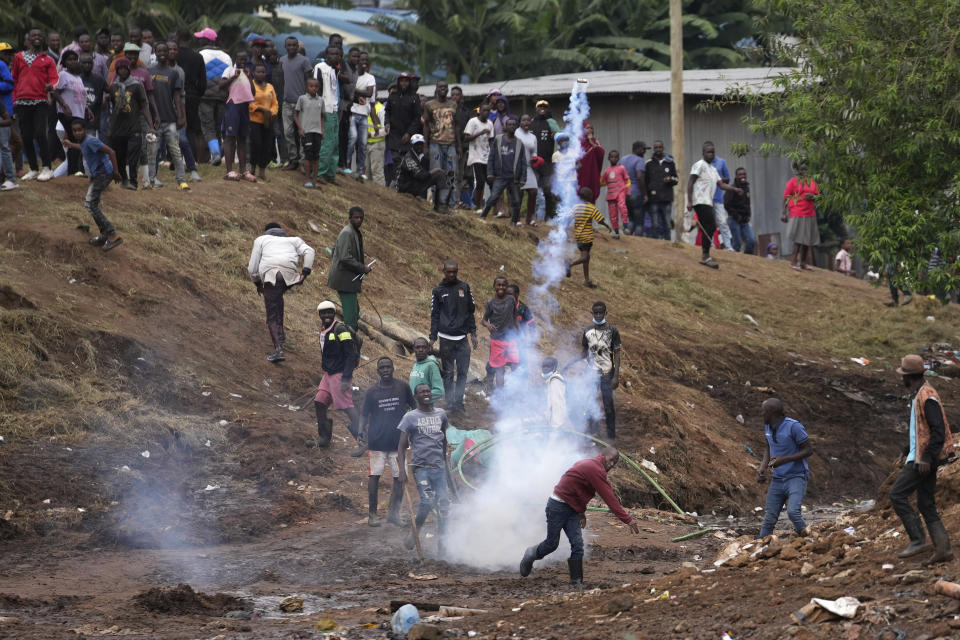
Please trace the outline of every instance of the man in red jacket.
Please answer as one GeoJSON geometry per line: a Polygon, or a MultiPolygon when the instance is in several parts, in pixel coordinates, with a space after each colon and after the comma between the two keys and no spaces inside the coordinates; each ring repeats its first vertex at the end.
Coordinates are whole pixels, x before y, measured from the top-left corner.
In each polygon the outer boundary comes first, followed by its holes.
{"type": "Polygon", "coordinates": [[[579,461],[564,473],[547,502],[546,510],[547,536],[539,545],[527,548],[520,564],[520,573],[524,578],[531,572],[534,561],[544,558],[558,548],[561,529],[566,534],[572,550],[568,563],[571,583],[576,586],[582,586],[583,571],[582,564],[584,547],[581,529],[586,526],[586,507],[595,494],[599,494],[614,515],[627,524],[633,533],[639,533],[638,525],[619,503],[607,479],[607,472],[615,466],[619,459],[619,452],[613,447],[604,449],[600,455],[579,461]]]}
{"type": "Polygon", "coordinates": [[[13,63],[12,74],[14,81],[13,99],[15,115],[19,125],[25,151],[31,170],[23,176],[22,180],[36,179],[40,181],[47,181],[52,179],[49,117],[52,107],[48,100],[49,94],[58,83],[59,77],[55,62],[44,50],[44,34],[38,29],[32,29],[26,38],[29,48],[16,54],[13,63]],[[38,166],[34,142],[39,148],[41,164],[38,166]]]}

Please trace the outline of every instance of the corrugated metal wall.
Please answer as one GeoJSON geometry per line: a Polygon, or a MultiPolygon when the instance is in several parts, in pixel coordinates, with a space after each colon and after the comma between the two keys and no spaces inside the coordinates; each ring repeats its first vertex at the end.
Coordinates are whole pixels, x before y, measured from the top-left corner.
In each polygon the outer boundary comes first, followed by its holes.
{"type": "MultiPolygon", "coordinates": [[[[730,150],[732,144],[748,143],[751,149],[757,149],[764,139],[749,130],[742,120],[747,111],[745,107],[737,105],[727,107],[721,111],[702,111],[695,107],[703,98],[687,96],[685,103],[686,167],[677,169],[686,172],[700,156],[703,141],[710,140],[715,143],[718,155],[726,160],[732,175],[737,166],[743,166],[748,172],[753,210],[752,224],[756,236],[781,233],[781,254],[793,250],[785,236],[786,225],[780,222],[783,189],[792,172],[789,161],[778,157],[765,158],[755,151],[744,157],[734,156],[730,150]]],[[[590,101],[591,113],[589,118],[605,150],[617,149],[624,155],[629,154],[634,141],[643,139],[650,147],[655,139],[663,140],[670,154],[670,136],[669,95],[651,94],[608,95],[594,96],[590,101]]],[[[534,101],[540,97],[512,97],[512,112],[532,113],[534,101]]],[[[567,100],[560,96],[548,97],[558,122],[567,100]]],[[[645,158],[650,158],[652,151],[648,150],[645,158]]],[[[763,247],[758,247],[758,253],[762,253],[763,247]]]]}

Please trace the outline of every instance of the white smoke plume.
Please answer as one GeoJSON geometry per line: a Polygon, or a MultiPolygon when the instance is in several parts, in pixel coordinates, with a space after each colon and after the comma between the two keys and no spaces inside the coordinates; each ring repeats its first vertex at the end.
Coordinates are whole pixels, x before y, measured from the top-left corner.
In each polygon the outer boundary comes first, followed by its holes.
{"type": "MultiPolygon", "coordinates": [[[[559,308],[554,292],[564,279],[571,250],[568,237],[573,218],[573,207],[578,204],[576,166],[582,154],[580,140],[589,110],[585,82],[576,83],[571,93],[563,130],[570,139],[569,151],[555,164],[554,191],[560,201],[548,235],[540,244],[533,268],[535,283],[529,292],[529,303],[552,348],[541,354],[534,341],[521,354],[524,367],[507,374],[504,387],[496,391],[490,403],[497,417],[493,430],[498,443],[489,449],[486,468],[473,461],[464,463],[464,469],[480,474],[471,480],[478,490],[462,489],[459,504],[453,505],[447,532],[446,559],[485,570],[516,569],[525,548],[542,540],[546,532],[544,511],[547,500],[561,475],[576,461],[592,454],[587,440],[576,435],[550,430],[545,418],[545,387],[539,371],[542,358],[550,354],[559,360],[562,374],[563,365],[580,357],[575,332],[555,330],[552,320],[559,308]]],[[[574,374],[563,373],[567,381],[567,400],[573,429],[584,431],[587,419],[602,416],[597,397],[597,373],[578,365],[574,374]]],[[[566,539],[561,537],[561,547],[545,561],[561,562],[568,556],[566,539]]]]}

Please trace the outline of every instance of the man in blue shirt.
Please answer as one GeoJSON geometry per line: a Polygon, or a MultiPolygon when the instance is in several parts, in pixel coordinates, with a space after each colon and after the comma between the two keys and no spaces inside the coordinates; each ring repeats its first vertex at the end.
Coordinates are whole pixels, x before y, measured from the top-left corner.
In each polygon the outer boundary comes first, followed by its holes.
{"type": "Polygon", "coordinates": [[[802,516],[802,504],[809,476],[809,467],[806,459],[813,453],[806,430],[801,423],[785,416],[782,401],[777,398],[768,398],[762,405],[762,410],[767,448],[757,474],[757,482],[766,482],[765,474],[769,466],[773,469],[771,484],[767,494],[764,520],[758,538],[772,534],[785,502],[787,506],[787,514],[798,535],[807,535],[806,524],[802,516]]]}
{"type": "Polygon", "coordinates": [[[647,200],[645,178],[645,162],[644,157],[647,146],[644,141],[635,141],[632,147],[632,153],[622,158],[621,164],[626,170],[631,184],[627,202],[628,213],[630,220],[627,231],[635,235],[646,235],[652,238],[652,222],[649,226],[645,224],[644,206],[647,200]]]}
{"type": "Polygon", "coordinates": [[[89,186],[84,204],[96,221],[100,234],[89,239],[91,245],[103,248],[103,251],[110,251],[124,241],[118,236],[114,227],[106,217],[100,207],[101,196],[112,180],[118,184],[121,180],[115,151],[96,138],[87,134],[86,121],[81,118],[74,118],[71,122],[71,130],[74,142],[70,140],[69,136],[64,138],[63,144],[70,149],[81,151],[84,162],[90,170],[89,186]]]}
{"type": "MultiPolygon", "coordinates": [[[[726,250],[733,250],[731,233],[728,223],[728,217],[724,201],[724,191],[717,189],[714,194],[714,212],[722,246],[726,250]]],[[[727,164],[723,158],[715,156],[711,164],[717,171],[723,183],[730,184],[731,176],[727,164]]]]}

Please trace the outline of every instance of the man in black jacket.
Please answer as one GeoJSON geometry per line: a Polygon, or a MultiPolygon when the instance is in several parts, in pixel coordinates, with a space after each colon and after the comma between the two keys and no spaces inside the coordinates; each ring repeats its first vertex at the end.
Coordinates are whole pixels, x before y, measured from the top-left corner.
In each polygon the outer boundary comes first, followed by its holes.
{"type": "Polygon", "coordinates": [[[458,279],[458,263],[451,259],[444,262],[443,269],[444,280],[432,291],[431,326],[429,338],[431,349],[439,336],[439,349],[443,372],[443,378],[447,408],[451,411],[466,412],[463,402],[469,367],[471,350],[466,335],[470,334],[472,347],[476,349],[478,344],[475,317],[475,303],[469,285],[458,279]],[[456,372],[456,383],[454,387],[454,372],[456,372]]]}
{"type": "MultiPolygon", "coordinates": [[[[398,76],[397,90],[388,97],[385,107],[384,119],[390,126],[387,136],[387,148],[394,158],[400,158],[410,147],[410,143],[413,135],[420,133],[421,123],[421,105],[419,97],[412,86],[412,74],[403,73],[398,76]]],[[[394,168],[398,166],[396,162],[392,165],[385,166],[387,184],[393,184],[394,176],[394,168]]]]}
{"type": "MultiPolygon", "coordinates": [[[[322,355],[322,367],[323,375],[315,396],[314,402],[318,426],[318,447],[328,447],[332,436],[333,421],[327,417],[327,411],[330,404],[335,409],[345,411],[350,421],[348,429],[352,436],[360,443],[360,416],[352,401],[352,380],[353,372],[358,362],[358,348],[354,339],[354,334],[347,325],[335,321],[336,307],[332,301],[324,301],[319,304],[317,308],[321,323],[320,340],[322,355]]],[[[359,457],[366,450],[362,443],[359,449],[350,454],[354,457],[359,457]]]]}
{"type": "Polygon", "coordinates": [[[748,180],[745,168],[740,167],[735,170],[734,186],[739,187],[744,192],[740,195],[735,192],[724,192],[724,202],[728,215],[728,225],[731,231],[731,241],[734,251],[740,251],[742,243],[745,254],[754,254],[755,244],[755,235],[750,225],[751,215],[751,206],[748,180]]]}
{"type": "Polygon", "coordinates": [[[657,139],[653,144],[653,157],[645,163],[645,184],[648,198],[646,206],[656,233],[655,237],[666,240],[670,240],[670,223],[672,215],[673,190],[678,181],[677,169],[673,158],[664,152],[664,143],[657,139]]]}
{"type": "Polygon", "coordinates": [[[552,117],[549,103],[545,100],[541,100],[536,103],[536,114],[532,121],[530,130],[537,138],[537,156],[543,159],[543,164],[535,168],[538,184],[544,195],[546,219],[552,219],[556,212],[556,199],[551,190],[551,184],[553,172],[553,154],[555,150],[555,143],[554,136],[560,130],[558,124],[552,117]]]}
{"type": "MultiPolygon", "coordinates": [[[[431,170],[429,166],[429,161],[424,152],[425,142],[424,135],[416,134],[412,136],[410,149],[404,154],[400,163],[397,178],[397,192],[406,193],[422,198],[426,198],[428,189],[433,186],[439,187],[444,175],[443,169],[439,168],[431,170]]],[[[434,197],[434,211],[441,211],[441,205],[439,197],[434,197]]]]}

